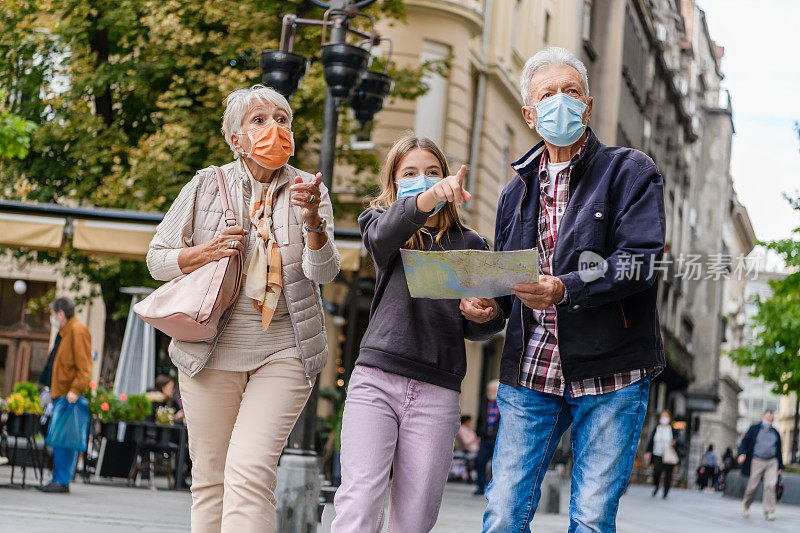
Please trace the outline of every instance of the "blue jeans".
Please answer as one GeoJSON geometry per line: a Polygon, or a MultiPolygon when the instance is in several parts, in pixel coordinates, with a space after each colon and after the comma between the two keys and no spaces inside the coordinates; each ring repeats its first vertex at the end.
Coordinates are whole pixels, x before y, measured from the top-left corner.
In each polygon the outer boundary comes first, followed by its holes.
{"type": "Polygon", "coordinates": [[[53,464],[52,481],[64,485],[69,485],[73,477],[78,455],[78,450],[57,447],[53,447],[53,464]]]}
{"type": "Polygon", "coordinates": [[[483,533],[528,532],[541,495],[540,486],[563,432],[572,424],[571,445],[574,464],[572,472],[569,533],[610,533],[616,531],[615,521],[619,502],[630,476],[648,401],[650,381],[649,376],[612,393],[574,397],[567,391],[564,396],[541,393],[522,387],[516,389],[501,383],[497,399],[500,412],[500,424],[493,461],[493,477],[487,492],[488,505],[483,518],[483,533]]]}

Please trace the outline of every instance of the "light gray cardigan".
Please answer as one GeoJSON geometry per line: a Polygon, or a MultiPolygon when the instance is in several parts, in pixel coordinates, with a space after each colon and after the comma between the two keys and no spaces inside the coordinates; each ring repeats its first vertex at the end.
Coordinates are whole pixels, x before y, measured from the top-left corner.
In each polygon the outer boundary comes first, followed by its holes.
{"type": "MultiPolygon", "coordinates": [[[[283,290],[301,358],[309,381],[321,371],[327,361],[328,347],[319,284],[331,282],[339,272],[340,256],[334,242],[334,224],[332,207],[327,188],[320,184],[321,200],[319,215],[327,221],[327,243],[318,250],[311,250],[305,246],[306,239],[300,208],[291,204],[289,188],[297,175],[307,182],[313,179],[313,175],[286,165],[278,177],[277,194],[273,218],[273,232],[281,249],[283,290]]],[[[182,275],[178,262],[178,255],[183,248],[204,243],[212,239],[225,225],[215,172],[210,167],[199,171],[182,190],[157,228],[147,255],[147,265],[152,276],[157,280],[168,281],[182,275]]],[[[216,338],[207,341],[191,342],[171,340],[168,353],[177,368],[191,377],[197,374],[204,367],[216,345],[216,338]]],[[[250,193],[250,184],[242,162],[238,160],[221,166],[235,206],[241,206],[236,215],[237,223],[249,229],[248,205],[250,193]]],[[[222,332],[227,323],[234,305],[222,315],[218,334],[222,332]]]]}

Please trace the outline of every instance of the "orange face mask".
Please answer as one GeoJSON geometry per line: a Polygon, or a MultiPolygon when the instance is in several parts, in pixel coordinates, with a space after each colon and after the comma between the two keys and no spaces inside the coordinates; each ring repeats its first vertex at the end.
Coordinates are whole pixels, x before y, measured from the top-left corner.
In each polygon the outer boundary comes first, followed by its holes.
{"type": "Polygon", "coordinates": [[[263,167],[270,169],[276,169],[285,165],[294,153],[293,133],[273,120],[265,126],[245,132],[251,142],[251,152],[241,152],[263,167]]]}

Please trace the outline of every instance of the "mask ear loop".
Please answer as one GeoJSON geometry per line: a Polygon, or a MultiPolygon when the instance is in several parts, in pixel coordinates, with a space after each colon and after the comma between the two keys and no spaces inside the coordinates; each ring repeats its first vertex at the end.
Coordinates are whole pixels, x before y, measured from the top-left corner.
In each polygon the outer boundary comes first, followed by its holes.
{"type": "MultiPolygon", "coordinates": [[[[239,152],[240,155],[249,157],[252,152],[253,144],[254,144],[252,139],[249,134],[249,132],[240,132],[236,134],[239,138],[243,135],[247,136],[251,143],[251,148],[250,152],[243,151],[239,152]]],[[[240,141],[240,147],[241,145],[241,139],[240,141]]]]}

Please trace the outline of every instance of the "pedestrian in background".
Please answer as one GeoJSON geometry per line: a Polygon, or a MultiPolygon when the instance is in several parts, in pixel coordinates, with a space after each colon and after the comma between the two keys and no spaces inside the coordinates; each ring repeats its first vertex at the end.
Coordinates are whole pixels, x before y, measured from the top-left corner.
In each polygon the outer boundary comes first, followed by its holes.
{"type": "Polygon", "coordinates": [[[732,449],[728,447],[722,457],[722,466],[717,485],[719,491],[724,491],[728,475],[736,466],[736,460],[733,455],[732,449]]]}
{"type": "Polygon", "coordinates": [[[470,454],[474,454],[478,452],[480,445],[480,438],[472,427],[473,418],[469,415],[463,415],[461,418],[461,423],[456,436],[456,448],[470,454]]]}
{"type": "Polygon", "coordinates": [[[456,205],[472,197],[463,187],[466,166],[450,176],[446,157],[432,140],[410,134],[398,140],[389,152],[381,173],[382,192],[358,218],[363,240],[376,266],[376,289],[370,312],[370,319],[349,384],[344,411],[341,440],[342,482],[334,498],[336,516],[332,524],[332,533],[373,533],[381,530],[390,469],[393,473],[388,527],[391,532],[420,533],[429,531],[436,522],[453,454],[454,439],[459,426],[459,392],[466,369],[465,339],[487,340],[504,327],[504,316],[493,299],[431,299],[410,297],[400,249],[435,250],[489,249],[487,241],[461,223],[456,205]],[[468,308],[475,318],[469,320],[461,315],[468,308]]]}
{"type": "MultiPolygon", "coordinates": [[[[93,364],[91,350],[91,333],[75,316],[75,302],[69,298],[61,297],[50,302],[50,325],[58,330],[54,346],[44,372],[50,374],[50,396],[54,402],[60,398],[65,397],[66,401],[73,404],[86,392],[91,378],[93,364]]],[[[52,481],[47,485],[37,488],[43,492],[56,493],[68,493],[70,483],[74,475],[78,454],[78,450],[58,447],[53,447],[53,466],[52,481]]]]}
{"type": "Polygon", "coordinates": [[[646,463],[652,462],[654,468],[653,475],[653,488],[652,496],[656,497],[663,475],[663,493],[662,498],[666,498],[670,489],[674,470],[681,460],[677,450],[679,437],[676,430],[672,426],[672,416],[670,410],[665,410],[660,413],[658,425],[651,434],[644,457],[646,463]]]}
{"type": "Polygon", "coordinates": [[[700,468],[700,474],[699,478],[700,484],[700,489],[709,492],[713,492],[716,486],[717,478],[719,471],[718,461],[713,444],[710,444],[701,459],[700,468]]]}
{"type": "Polygon", "coordinates": [[[776,486],[783,469],[781,437],[773,425],[775,413],[771,410],[766,410],[760,423],[752,425],[745,434],[739,446],[738,462],[742,465],[742,475],[749,477],[743,500],[743,509],[742,513],[745,518],[750,516],[749,508],[754,500],[759,485],[763,479],[763,497],[762,502],[766,520],[771,521],[775,519],[776,494],[776,486]]]}
{"type": "Polygon", "coordinates": [[[485,397],[482,401],[478,422],[478,434],[481,440],[475,463],[476,473],[476,489],[473,495],[483,495],[488,482],[487,469],[494,453],[498,428],[500,420],[500,413],[497,404],[497,396],[499,385],[499,380],[493,380],[487,384],[485,397]]]}

